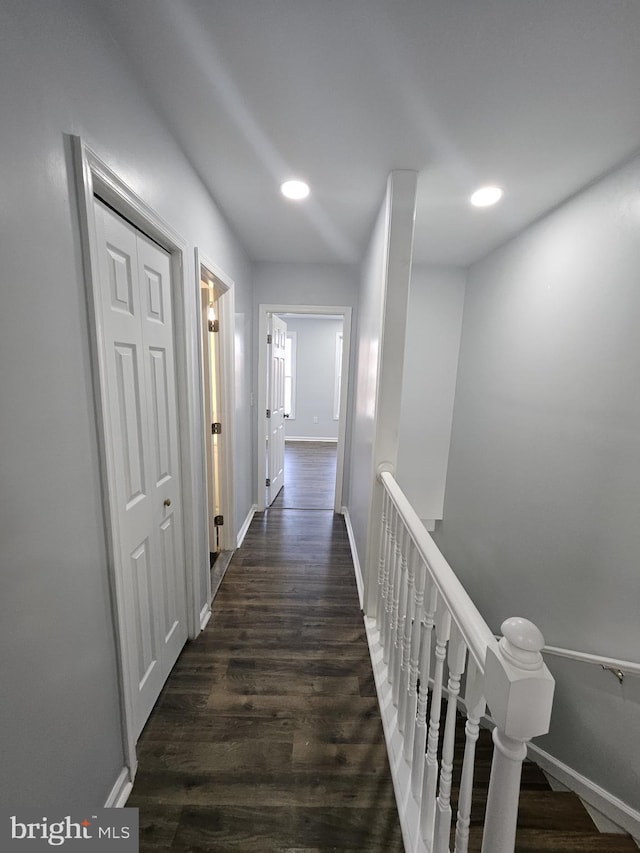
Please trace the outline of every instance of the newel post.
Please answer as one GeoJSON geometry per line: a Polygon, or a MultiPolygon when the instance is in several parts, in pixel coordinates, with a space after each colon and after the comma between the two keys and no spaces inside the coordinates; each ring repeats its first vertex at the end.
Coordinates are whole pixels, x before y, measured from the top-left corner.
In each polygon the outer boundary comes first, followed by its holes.
{"type": "Polygon", "coordinates": [[[488,647],[485,668],[485,698],[496,726],[493,733],[494,750],[483,833],[482,853],[514,853],[522,763],[527,753],[526,744],[532,737],[548,733],[555,682],[542,660],[541,650],[544,646],[544,638],[538,628],[526,619],[515,617],[505,621],[501,627],[503,635],[496,647],[488,647]]]}

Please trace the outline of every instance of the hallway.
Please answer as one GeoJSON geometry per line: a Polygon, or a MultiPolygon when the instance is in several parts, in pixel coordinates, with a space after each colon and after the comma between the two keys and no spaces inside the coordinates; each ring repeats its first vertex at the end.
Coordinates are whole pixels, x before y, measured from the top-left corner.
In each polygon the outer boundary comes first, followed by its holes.
{"type": "MultiPolygon", "coordinates": [[[[300,464],[299,452],[287,460],[288,483],[273,508],[255,516],[242,547],[235,553],[215,601],[213,616],[205,632],[184,649],[138,743],[139,769],[128,805],[140,807],[140,850],[281,851],[359,850],[392,853],[403,849],[372,674],[344,520],[327,508],[333,503],[332,478],[323,464],[300,464]],[[304,491],[296,470],[307,480],[304,491]]],[[[324,452],[331,465],[331,447],[324,452]]]]}

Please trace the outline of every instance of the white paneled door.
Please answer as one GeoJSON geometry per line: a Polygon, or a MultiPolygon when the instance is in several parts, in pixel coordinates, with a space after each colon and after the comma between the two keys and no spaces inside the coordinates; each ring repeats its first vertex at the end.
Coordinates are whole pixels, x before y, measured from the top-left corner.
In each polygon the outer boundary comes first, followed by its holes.
{"type": "Polygon", "coordinates": [[[172,314],[170,259],[166,252],[96,199],[95,212],[100,274],[101,354],[105,401],[105,434],[108,457],[110,502],[117,552],[115,558],[118,599],[124,622],[121,643],[127,659],[136,738],[142,729],[166,679],[187,639],[185,564],[181,512],[178,435],[172,314]]]}
{"type": "Polygon", "coordinates": [[[266,505],[271,505],[284,485],[285,419],[285,353],[287,328],[284,320],[272,314],[268,319],[269,374],[267,400],[267,474],[266,505]]]}

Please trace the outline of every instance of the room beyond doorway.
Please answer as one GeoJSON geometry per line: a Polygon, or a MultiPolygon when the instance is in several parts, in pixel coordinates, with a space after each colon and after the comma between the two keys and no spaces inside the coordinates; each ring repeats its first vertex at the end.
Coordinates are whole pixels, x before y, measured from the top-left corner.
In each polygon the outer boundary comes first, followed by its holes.
{"type": "Polygon", "coordinates": [[[285,445],[285,484],[272,505],[271,509],[326,510],[333,510],[334,502],[337,455],[337,444],[333,442],[287,441],[285,445]]]}
{"type": "MultiPolygon", "coordinates": [[[[268,462],[270,449],[269,440],[271,417],[274,401],[269,399],[277,383],[268,380],[273,371],[271,344],[273,337],[269,333],[270,318],[274,315],[281,317],[288,315],[323,316],[331,315],[342,319],[342,327],[339,393],[336,398],[335,418],[338,424],[334,489],[332,508],[337,513],[343,513],[343,474],[345,458],[346,432],[346,413],[349,394],[350,364],[350,344],[352,309],[347,306],[323,306],[280,304],[259,304],[258,309],[258,376],[256,448],[257,460],[257,511],[261,512],[274,501],[268,462]]],[[[324,367],[330,370],[333,377],[337,358],[335,354],[324,367]]],[[[310,438],[315,441],[317,436],[304,433],[293,438],[310,438]]],[[[320,441],[334,436],[320,434],[316,439],[320,441]]]]}

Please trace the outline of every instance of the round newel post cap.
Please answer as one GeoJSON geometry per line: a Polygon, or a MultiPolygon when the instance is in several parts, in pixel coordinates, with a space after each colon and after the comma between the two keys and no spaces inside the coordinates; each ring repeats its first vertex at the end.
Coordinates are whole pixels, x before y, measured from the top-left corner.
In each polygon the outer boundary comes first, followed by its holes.
{"type": "Polygon", "coordinates": [[[381,481],[381,475],[384,473],[388,473],[395,477],[395,469],[393,465],[389,462],[382,461],[377,467],[377,479],[381,481]]]}
{"type": "Polygon", "coordinates": [[[522,669],[532,670],[539,669],[543,664],[541,652],[545,644],[544,637],[535,624],[522,617],[511,617],[502,623],[501,628],[503,635],[499,643],[502,652],[505,658],[515,665],[522,669]]]}

